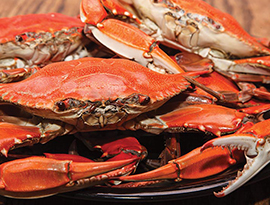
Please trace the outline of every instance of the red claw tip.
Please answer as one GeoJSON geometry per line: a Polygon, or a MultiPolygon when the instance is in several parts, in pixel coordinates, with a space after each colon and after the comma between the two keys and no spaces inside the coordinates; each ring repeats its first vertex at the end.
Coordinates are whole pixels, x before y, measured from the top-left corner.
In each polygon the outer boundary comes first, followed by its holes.
{"type": "Polygon", "coordinates": [[[214,195],[219,198],[226,196],[225,195],[225,193],[221,191],[222,192],[214,192],[214,195]]]}
{"type": "Polygon", "coordinates": [[[207,142],[201,147],[200,151],[202,152],[206,149],[211,147],[215,147],[214,146],[212,142],[212,140],[211,140],[207,142]]]}

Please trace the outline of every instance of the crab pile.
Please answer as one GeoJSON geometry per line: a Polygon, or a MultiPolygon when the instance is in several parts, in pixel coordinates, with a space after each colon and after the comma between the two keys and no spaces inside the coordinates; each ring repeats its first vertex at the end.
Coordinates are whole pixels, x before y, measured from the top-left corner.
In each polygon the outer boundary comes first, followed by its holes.
{"type": "MultiPolygon", "coordinates": [[[[80,18],[55,13],[43,14],[32,14],[1,19],[0,24],[0,149],[3,162],[0,166],[0,195],[16,198],[38,198],[98,185],[116,188],[132,188],[155,185],[168,180],[177,183],[187,180],[198,180],[220,174],[237,165],[241,166],[236,178],[221,191],[214,194],[219,197],[227,195],[247,182],[268,164],[270,144],[270,119],[268,119],[270,94],[267,88],[270,81],[270,46],[267,40],[262,41],[251,36],[230,16],[212,7],[200,0],[82,0],[80,10],[80,18]],[[33,152],[25,148],[30,146],[34,150],[38,143],[43,144],[60,136],[71,136],[85,145],[87,154],[81,154],[74,142],[66,153],[46,153],[33,156],[33,152]],[[203,139],[200,144],[184,147],[181,141],[191,132],[203,139]],[[159,159],[151,159],[153,147],[158,140],[166,145],[160,151],[159,159]],[[146,144],[147,138],[155,140],[146,144]],[[140,164],[144,164],[145,169],[140,169],[140,164]]],[[[186,139],[192,144],[194,139],[186,139]]]]}

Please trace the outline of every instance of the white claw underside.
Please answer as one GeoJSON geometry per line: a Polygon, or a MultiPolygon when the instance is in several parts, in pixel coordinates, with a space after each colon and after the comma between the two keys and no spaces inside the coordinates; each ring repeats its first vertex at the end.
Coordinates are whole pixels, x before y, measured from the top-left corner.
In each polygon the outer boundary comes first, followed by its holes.
{"type": "Polygon", "coordinates": [[[270,159],[269,150],[270,152],[270,145],[269,141],[259,144],[257,138],[246,135],[239,135],[235,137],[228,137],[220,138],[216,139],[213,143],[214,146],[227,146],[233,148],[237,148],[245,151],[246,163],[242,171],[238,171],[237,176],[234,180],[229,182],[228,186],[223,188],[223,190],[214,194],[217,196],[223,196],[227,195],[242,186],[252,178],[258,173],[269,163],[270,159]]]}
{"type": "MultiPolygon", "coordinates": [[[[257,67],[250,66],[245,63],[241,64],[237,64],[233,61],[225,59],[217,58],[207,54],[204,54],[204,55],[212,60],[217,68],[225,72],[244,73],[249,74],[253,74],[268,75],[268,76],[270,75],[269,70],[262,67],[256,66],[257,67]]],[[[201,53],[199,54],[203,56],[201,53]]],[[[206,51],[206,50],[207,49],[203,50],[206,51]]]]}
{"type": "Polygon", "coordinates": [[[219,195],[227,195],[243,185],[247,182],[263,169],[269,162],[270,158],[268,152],[270,148],[270,144],[266,143],[264,146],[260,146],[256,149],[258,149],[258,154],[255,158],[251,158],[246,155],[246,165],[245,165],[243,170],[238,172],[236,179],[230,182],[229,182],[228,186],[224,188],[221,192],[215,194],[218,196],[219,195]]]}
{"type": "Polygon", "coordinates": [[[87,18],[86,17],[84,14],[83,9],[82,3],[80,6],[80,18],[82,22],[86,23],[87,18]]]}
{"type": "MultiPolygon", "coordinates": [[[[93,35],[98,41],[111,50],[116,53],[120,56],[129,59],[134,60],[144,66],[154,71],[162,74],[166,72],[179,73],[179,69],[174,68],[179,66],[173,64],[172,61],[169,61],[165,58],[164,58],[157,53],[153,52],[152,53],[148,53],[143,50],[133,48],[123,42],[120,42],[111,38],[97,29],[97,28],[93,26],[89,26],[89,29],[91,29],[93,35]]],[[[166,55],[165,52],[164,55],[166,55]]]]}
{"type": "Polygon", "coordinates": [[[255,156],[258,154],[257,151],[256,146],[257,138],[250,134],[237,134],[239,135],[235,135],[218,138],[213,141],[213,146],[217,146],[228,147],[233,148],[237,148],[241,150],[244,150],[248,156],[255,156]]]}

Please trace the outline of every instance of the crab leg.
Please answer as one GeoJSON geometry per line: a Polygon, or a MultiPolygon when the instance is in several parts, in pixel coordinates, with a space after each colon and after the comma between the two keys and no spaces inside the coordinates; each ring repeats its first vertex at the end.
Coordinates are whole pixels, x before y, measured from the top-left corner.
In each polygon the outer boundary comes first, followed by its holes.
{"type": "Polygon", "coordinates": [[[258,97],[261,99],[270,99],[270,93],[266,89],[262,87],[258,88],[250,82],[259,82],[268,83],[269,78],[270,58],[269,56],[260,57],[256,58],[251,58],[231,61],[229,60],[219,59],[219,61],[228,62],[228,64],[224,63],[220,64],[220,67],[214,67],[213,62],[209,59],[203,58],[199,55],[192,53],[188,53],[183,51],[175,55],[173,59],[187,71],[203,70],[209,68],[215,68],[218,72],[214,71],[208,74],[199,77],[195,79],[193,79],[186,77],[186,79],[197,87],[196,91],[192,92],[200,96],[203,96],[211,98],[215,101],[217,100],[221,103],[238,103],[240,106],[239,102],[244,103],[250,100],[254,96],[258,97]],[[236,86],[234,81],[238,82],[236,86]],[[224,70],[220,69],[222,66],[224,70]]]}
{"type": "Polygon", "coordinates": [[[81,19],[84,23],[88,23],[85,27],[85,32],[90,33],[100,42],[105,46],[117,53],[119,55],[125,57],[129,59],[133,59],[143,65],[150,68],[160,72],[164,72],[164,69],[172,73],[182,73],[185,71],[174,62],[169,56],[159,48],[154,38],[149,36],[137,28],[131,25],[121,21],[113,19],[109,19],[103,20],[106,15],[102,4],[95,0],[95,7],[90,6],[94,2],[90,0],[83,0],[81,3],[81,19]],[[102,14],[99,13],[100,18],[94,19],[90,19],[88,16],[101,10],[102,14]]]}
{"type": "Polygon", "coordinates": [[[63,127],[61,124],[53,123],[53,121],[50,122],[45,120],[43,123],[44,127],[42,128],[37,126],[29,121],[28,123],[23,120],[21,122],[18,118],[12,117],[3,117],[2,115],[1,120],[8,121],[10,122],[0,122],[0,153],[7,157],[9,150],[19,147],[36,144],[37,142],[44,143],[58,136],[59,135],[63,135],[68,133],[72,130],[72,126],[68,125],[63,127]],[[15,124],[15,122],[19,124],[15,124]]]}
{"type": "Polygon", "coordinates": [[[221,197],[227,195],[240,187],[247,182],[258,173],[269,163],[270,159],[269,151],[270,149],[269,136],[270,130],[269,126],[270,120],[266,120],[256,124],[245,129],[240,133],[230,135],[215,139],[209,141],[203,145],[202,149],[202,153],[207,150],[208,147],[215,147],[219,146],[224,147],[230,147],[239,149],[244,151],[246,159],[246,164],[243,169],[243,170],[238,172],[237,177],[233,181],[228,184],[228,186],[221,191],[215,194],[216,196],[221,197]]]}
{"type": "MultiPolygon", "coordinates": [[[[200,152],[201,147],[196,149],[181,157],[174,160],[170,160],[168,164],[154,170],[145,173],[134,175],[127,176],[123,176],[119,177],[119,180],[124,181],[141,181],[173,179],[173,180],[180,181],[183,179],[196,179],[210,176],[219,173],[223,171],[237,162],[235,158],[231,158],[231,154],[229,150],[220,148],[209,149],[205,150],[208,152],[200,152]]],[[[241,157],[236,158],[241,160],[241,157]]]]}
{"type": "Polygon", "coordinates": [[[216,58],[211,58],[215,65],[215,70],[237,82],[245,81],[246,82],[260,82],[269,84],[270,82],[270,56],[262,56],[260,57],[256,57],[237,60],[220,59],[216,58]]]}
{"type": "MultiPolygon", "coordinates": [[[[109,162],[74,162],[71,160],[60,160],[42,157],[30,157],[28,158],[20,159],[5,163],[0,165],[1,178],[0,179],[0,192],[3,196],[22,198],[30,196],[34,198],[42,197],[73,189],[78,189],[81,187],[76,187],[76,181],[85,178],[91,178],[126,165],[132,163],[135,159],[131,159],[109,162]]],[[[97,178],[96,181],[104,182],[104,178],[97,178]]]]}
{"type": "Polygon", "coordinates": [[[103,138],[98,141],[96,141],[91,138],[91,140],[99,144],[94,147],[99,148],[103,151],[102,159],[109,158],[104,162],[95,162],[87,158],[75,155],[65,154],[55,154],[45,153],[45,157],[30,157],[13,161],[0,165],[0,193],[6,196],[21,198],[38,198],[63,192],[72,191],[79,189],[104,183],[115,183],[115,181],[110,178],[132,173],[136,168],[139,160],[143,159],[147,153],[146,149],[133,137],[116,138],[108,139],[105,135],[103,140],[103,138]],[[30,174],[27,181],[23,179],[30,174]],[[15,185],[19,182],[20,186],[15,185]]]}
{"type": "Polygon", "coordinates": [[[229,133],[234,132],[240,128],[243,120],[247,115],[234,109],[228,108],[222,106],[211,104],[191,105],[177,108],[178,102],[171,102],[173,103],[168,103],[163,106],[155,112],[154,118],[152,113],[148,114],[144,114],[138,117],[123,124],[124,128],[133,130],[142,129],[148,132],[156,134],[160,134],[162,132],[175,132],[192,131],[196,130],[204,132],[208,132],[218,136],[224,135],[225,133],[229,133]],[[172,111],[168,110],[172,108],[174,109],[172,111]],[[168,112],[164,114],[164,110],[168,112]],[[200,117],[198,120],[198,115],[200,117]],[[219,113],[218,115],[215,113],[219,113]]]}
{"type": "MultiPolygon", "coordinates": [[[[270,100],[270,94],[267,89],[263,87],[257,88],[254,84],[246,82],[238,82],[238,86],[242,89],[240,91],[235,85],[231,86],[233,82],[229,83],[228,79],[221,75],[217,72],[213,72],[207,76],[203,76],[195,80],[189,77],[185,77],[188,81],[198,87],[198,90],[195,91],[195,93],[203,96],[207,96],[212,97],[213,101],[217,101],[221,103],[232,103],[236,104],[237,103],[240,105],[249,101],[253,97],[255,96],[261,99],[266,100],[270,100]],[[223,88],[225,90],[219,90],[223,88]]],[[[257,76],[259,81],[264,82],[268,81],[267,77],[263,76],[257,76]]],[[[248,75],[246,74],[242,77],[246,78],[248,75]]],[[[234,75],[239,76],[238,73],[234,75]]],[[[228,73],[224,74],[228,76],[228,73]]],[[[251,78],[253,76],[249,76],[251,78]]]]}
{"type": "Polygon", "coordinates": [[[32,126],[34,127],[27,127],[21,126],[14,124],[3,122],[1,122],[0,125],[1,134],[0,145],[1,153],[6,156],[7,156],[9,150],[17,144],[20,144],[27,140],[31,141],[30,140],[30,139],[34,141],[36,138],[40,138],[41,134],[39,128],[32,126]],[[13,133],[13,135],[10,135],[10,133],[13,133]]]}

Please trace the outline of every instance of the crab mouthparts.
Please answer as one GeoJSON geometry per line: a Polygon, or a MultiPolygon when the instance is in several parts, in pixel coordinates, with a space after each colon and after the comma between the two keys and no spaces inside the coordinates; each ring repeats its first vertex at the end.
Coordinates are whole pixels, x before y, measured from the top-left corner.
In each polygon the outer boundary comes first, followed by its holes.
{"type": "Polygon", "coordinates": [[[214,193],[216,197],[221,197],[225,196],[229,194],[243,185],[251,179],[265,167],[269,163],[270,157],[269,150],[270,152],[270,140],[261,138],[256,138],[250,134],[239,134],[235,135],[231,135],[211,140],[204,144],[201,150],[202,151],[207,148],[212,147],[218,146],[225,147],[229,147],[231,150],[236,148],[243,151],[246,159],[246,163],[243,168],[242,171],[238,171],[236,178],[228,183],[229,184],[220,191],[221,192],[214,193]]]}

